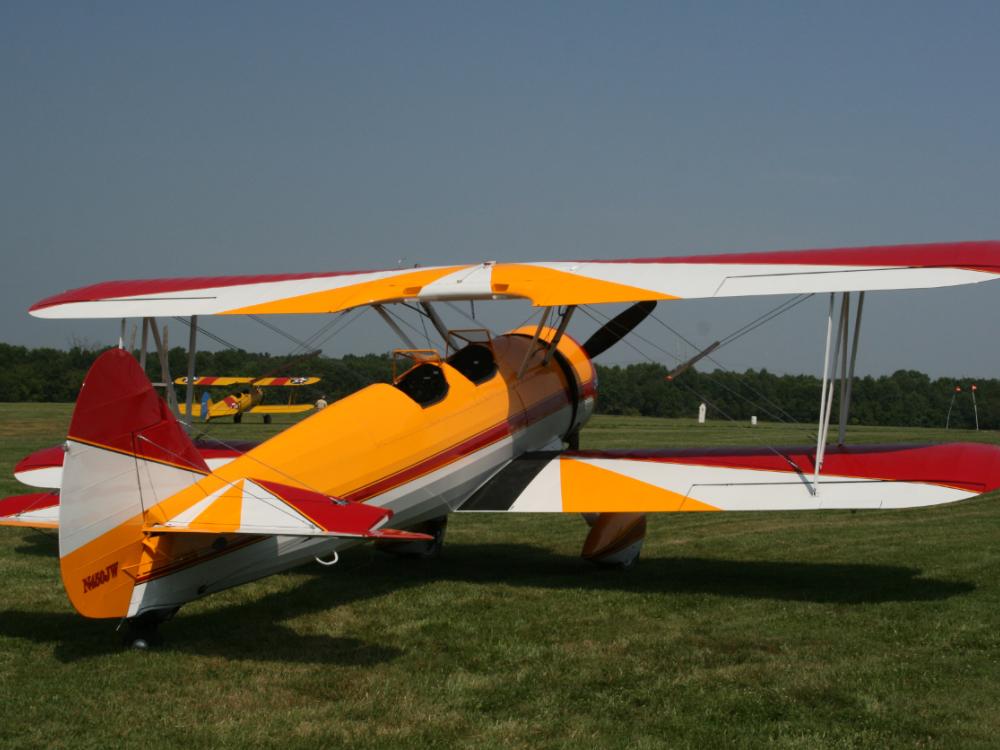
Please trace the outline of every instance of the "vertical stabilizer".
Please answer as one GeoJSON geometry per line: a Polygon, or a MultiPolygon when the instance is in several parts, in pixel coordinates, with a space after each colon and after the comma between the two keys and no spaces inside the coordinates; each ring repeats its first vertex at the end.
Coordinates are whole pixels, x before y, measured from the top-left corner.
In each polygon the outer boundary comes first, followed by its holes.
{"type": "Polygon", "coordinates": [[[64,586],[74,607],[83,615],[96,618],[128,616],[135,572],[143,553],[145,512],[158,502],[197,481],[209,471],[204,460],[131,355],[122,350],[109,350],[98,357],[87,375],[74,409],[67,439],[62,485],[59,531],[60,565],[64,586]]]}

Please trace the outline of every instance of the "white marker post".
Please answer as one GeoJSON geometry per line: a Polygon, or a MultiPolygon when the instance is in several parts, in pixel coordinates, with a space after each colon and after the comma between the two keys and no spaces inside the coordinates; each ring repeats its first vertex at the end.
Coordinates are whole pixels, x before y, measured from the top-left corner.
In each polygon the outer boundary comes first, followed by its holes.
{"type": "Polygon", "coordinates": [[[700,403],[698,410],[698,424],[705,424],[706,420],[707,411],[707,407],[705,403],[700,403]]]}
{"type": "Polygon", "coordinates": [[[975,420],[975,428],[977,432],[979,430],[978,413],[976,398],[977,385],[972,383],[971,387],[971,391],[974,410],[975,420]]]}

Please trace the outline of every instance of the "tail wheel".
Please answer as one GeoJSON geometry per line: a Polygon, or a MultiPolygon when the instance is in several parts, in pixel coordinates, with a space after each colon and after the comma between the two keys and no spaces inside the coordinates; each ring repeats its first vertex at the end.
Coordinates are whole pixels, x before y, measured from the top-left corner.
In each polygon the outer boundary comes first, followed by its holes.
{"type": "Polygon", "coordinates": [[[233,419],[235,424],[240,424],[242,420],[242,414],[238,413],[238,414],[234,415],[233,419]]]}

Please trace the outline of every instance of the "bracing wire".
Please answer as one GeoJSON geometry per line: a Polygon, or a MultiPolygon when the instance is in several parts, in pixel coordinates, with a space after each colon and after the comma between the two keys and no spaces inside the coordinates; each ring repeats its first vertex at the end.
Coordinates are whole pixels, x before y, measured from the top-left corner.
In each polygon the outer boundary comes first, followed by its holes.
{"type": "MultiPolygon", "coordinates": [[[[196,329],[199,333],[232,350],[237,351],[238,347],[225,339],[209,331],[200,325],[196,325],[196,329]]],[[[182,323],[190,328],[191,324],[190,319],[178,316],[174,316],[174,320],[182,323]]]]}
{"type": "MultiPolygon", "coordinates": [[[[807,300],[815,295],[810,293],[787,300],[773,309],[729,335],[720,341],[719,348],[740,338],[807,300]]],[[[742,385],[750,390],[763,403],[768,405],[785,416],[788,422],[797,425],[801,423],[755,388],[742,376],[726,367],[716,359],[706,355],[706,359],[724,372],[734,375],[741,380],[742,385]]],[[[658,323],[683,341],[689,346],[696,350],[701,349],[689,339],[654,314],[650,316],[658,323]]],[[[777,421],[787,421],[781,418],[777,421]]]]}
{"type": "MultiPolygon", "coordinates": [[[[690,385],[679,380],[673,382],[680,384],[695,396],[732,423],[740,425],[741,423],[690,385]]],[[[753,439],[762,447],[772,452],[790,464],[801,475],[801,470],[791,458],[773,446],[765,442],[758,434],[753,434],[753,439]]],[[[654,365],[659,363],[643,351],[626,339],[620,340],[631,348],[642,357],[654,365]]]]}
{"type": "MultiPolygon", "coordinates": [[[[743,385],[755,393],[762,403],[758,403],[746,398],[746,396],[732,389],[724,383],[720,383],[722,388],[738,398],[759,407],[767,416],[779,422],[790,422],[794,424],[799,424],[795,419],[779,406],[774,404],[762,394],[746,382],[744,378],[736,373],[731,373],[738,377],[743,385]],[[763,404],[768,404],[773,407],[775,411],[769,409],[763,404]],[[782,418],[782,414],[788,419],[782,418]]],[[[679,363],[681,359],[676,355],[634,331],[629,335],[638,339],[679,363]]],[[[595,313],[604,318],[605,323],[610,319],[592,308],[582,307],[584,313],[600,324],[600,320],[594,317],[595,313]]],[[[706,357],[726,373],[732,372],[713,359],[706,357]]],[[[677,333],[679,337],[691,346],[697,349],[695,345],[677,333]]],[[[669,330],[675,332],[666,323],[652,316],[669,330]]]]}
{"type": "Polygon", "coordinates": [[[297,344],[301,349],[308,349],[309,345],[281,328],[258,316],[249,313],[247,317],[262,325],[285,338],[293,343],[297,344]]]}

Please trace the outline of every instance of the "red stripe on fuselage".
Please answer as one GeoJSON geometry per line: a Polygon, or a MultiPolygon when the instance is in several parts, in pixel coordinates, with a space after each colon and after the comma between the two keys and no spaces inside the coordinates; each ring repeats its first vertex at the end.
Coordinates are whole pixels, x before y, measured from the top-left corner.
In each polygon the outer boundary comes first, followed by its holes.
{"type": "Polygon", "coordinates": [[[568,397],[563,390],[541,400],[524,411],[518,412],[507,419],[475,435],[395,473],[345,495],[344,499],[357,502],[362,502],[430,473],[493,444],[558,411],[570,403],[568,397]]]}

